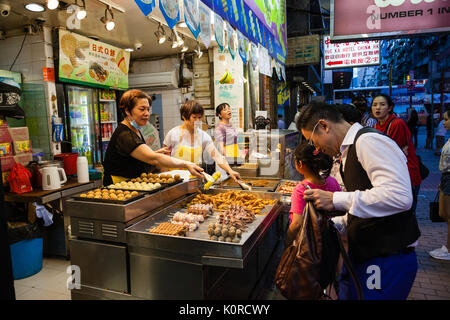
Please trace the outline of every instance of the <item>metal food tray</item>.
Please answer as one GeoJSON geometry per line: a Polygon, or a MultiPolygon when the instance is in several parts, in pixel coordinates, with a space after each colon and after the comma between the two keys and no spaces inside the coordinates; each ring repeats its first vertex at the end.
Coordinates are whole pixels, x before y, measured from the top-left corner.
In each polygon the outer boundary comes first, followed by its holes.
{"type": "MultiPolygon", "coordinates": [[[[288,182],[297,183],[297,184],[301,182],[300,181],[290,180],[280,180],[280,181],[275,191],[277,193],[279,193],[280,188],[282,187],[284,183],[288,182]]],[[[290,196],[290,194],[280,193],[287,196],[290,196]]]]}
{"type": "Polygon", "coordinates": [[[275,191],[275,193],[279,194],[280,196],[280,201],[285,205],[290,206],[291,204],[291,198],[292,194],[279,193],[279,189],[280,189],[284,182],[291,182],[300,183],[300,181],[291,180],[287,180],[283,179],[284,180],[280,180],[280,182],[275,191]]]}
{"type": "Polygon", "coordinates": [[[162,190],[163,189],[168,187],[161,184],[161,187],[151,190],[144,190],[129,188],[125,187],[115,188],[106,187],[106,189],[111,190],[117,190],[134,191],[141,192],[147,194],[152,194],[162,190]]]}
{"type": "MultiPolygon", "coordinates": [[[[252,188],[252,190],[257,191],[274,192],[278,185],[280,181],[280,179],[267,178],[244,178],[241,180],[245,183],[249,184],[252,188]],[[263,187],[261,186],[255,186],[251,185],[252,180],[253,181],[259,181],[257,180],[262,180],[269,181],[268,185],[263,187]]],[[[229,178],[226,180],[221,184],[222,188],[227,189],[237,189],[242,190],[242,189],[239,184],[234,181],[233,179],[229,178]]]]}
{"type": "MultiPolygon", "coordinates": [[[[216,222],[216,216],[220,213],[216,210],[212,216],[208,216],[202,224],[193,232],[188,231],[186,236],[175,236],[155,234],[149,233],[148,230],[163,222],[168,222],[176,211],[183,211],[188,203],[197,195],[193,194],[166,208],[142,220],[126,229],[128,246],[137,247],[166,252],[168,254],[178,254],[189,257],[199,263],[219,266],[224,265],[235,267],[242,267],[245,259],[248,253],[254,245],[256,241],[262,237],[275,219],[281,210],[281,205],[278,201],[273,204],[264,208],[263,213],[255,215],[255,220],[251,223],[247,225],[247,230],[243,233],[239,243],[225,242],[210,240],[207,232],[209,223],[216,222]]],[[[247,193],[254,193],[264,200],[272,199],[279,200],[277,196],[272,197],[269,193],[254,192],[244,191],[247,193]]],[[[227,192],[230,190],[219,189],[215,189],[208,192],[214,194],[227,192]]]]}
{"type": "Polygon", "coordinates": [[[136,190],[134,190],[138,192],[138,195],[125,200],[119,200],[103,199],[99,199],[83,197],[80,197],[81,193],[77,195],[72,197],[73,199],[86,202],[96,202],[108,204],[123,204],[121,205],[127,204],[138,199],[143,198],[145,194],[136,190]]]}

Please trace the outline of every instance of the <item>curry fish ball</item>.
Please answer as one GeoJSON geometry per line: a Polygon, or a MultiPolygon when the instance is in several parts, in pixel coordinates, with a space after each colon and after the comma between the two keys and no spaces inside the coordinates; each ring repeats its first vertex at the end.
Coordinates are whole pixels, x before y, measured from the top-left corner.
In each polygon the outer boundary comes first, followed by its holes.
{"type": "Polygon", "coordinates": [[[127,190],[128,191],[124,191],[123,194],[126,195],[130,194],[131,192],[127,190]]]}
{"type": "Polygon", "coordinates": [[[131,194],[126,194],[128,195],[124,195],[126,196],[123,198],[128,199],[132,198],[131,194]]]}
{"type": "Polygon", "coordinates": [[[131,191],[131,196],[133,197],[138,195],[138,192],[137,191],[133,191],[132,193],[131,191]]]}
{"type": "Polygon", "coordinates": [[[81,194],[80,193],[80,197],[85,198],[87,197],[87,194],[83,194],[85,193],[81,194]]]}
{"type": "Polygon", "coordinates": [[[116,194],[110,194],[109,198],[110,196],[110,199],[115,200],[118,198],[116,194]]]}
{"type": "Polygon", "coordinates": [[[147,173],[142,173],[141,176],[141,178],[147,178],[147,173]]]}
{"type": "Polygon", "coordinates": [[[174,176],[174,179],[177,181],[181,179],[180,174],[179,176],[178,174],[174,176]]]}

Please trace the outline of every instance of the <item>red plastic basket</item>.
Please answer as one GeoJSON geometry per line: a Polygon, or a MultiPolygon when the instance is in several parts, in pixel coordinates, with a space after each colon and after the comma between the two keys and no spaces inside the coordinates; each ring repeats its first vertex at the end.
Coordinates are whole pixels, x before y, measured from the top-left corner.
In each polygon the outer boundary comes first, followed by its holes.
{"type": "Polygon", "coordinates": [[[77,164],[76,166],[77,161],[78,153],[62,153],[54,156],[55,160],[62,160],[64,164],[64,168],[66,175],[73,175],[77,173],[77,164]]]}

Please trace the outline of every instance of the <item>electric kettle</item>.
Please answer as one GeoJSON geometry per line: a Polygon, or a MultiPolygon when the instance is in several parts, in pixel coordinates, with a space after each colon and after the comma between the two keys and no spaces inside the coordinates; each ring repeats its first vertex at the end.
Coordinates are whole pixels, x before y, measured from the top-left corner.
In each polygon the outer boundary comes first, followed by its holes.
{"type": "Polygon", "coordinates": [[[67,182],[67,178],[65,172],[63,168],[58,168],[54,166],[50,166],[52,167],[45,167],[41,169],[42,177],[42,189],[45,190],[50,190],[59,189],[63,183],[67,182]]]}

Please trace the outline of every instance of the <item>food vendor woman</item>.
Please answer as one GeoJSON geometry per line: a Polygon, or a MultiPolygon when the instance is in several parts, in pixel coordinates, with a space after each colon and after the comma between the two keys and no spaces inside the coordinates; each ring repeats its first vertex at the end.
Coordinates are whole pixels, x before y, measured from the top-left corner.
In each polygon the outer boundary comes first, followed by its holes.
{"type": "Polygon", "coordinates": [[[169,131],[164,140],[164,147],[169,151],[172,156],[186,161],[190,161],[197,164],[204,163],[203,159],[208,155],[234,180],[240,179],[240,175],[231,169],[225,158],[215,147],[211,137],[204,131],[199,128],[201,124],[201,120],[204,114],[204,109],[198,102],[194,100],[184,102],[180,109],[181,118],[184,122],[183,125],[175,127],[169,131]],[[204,158],[204,151],[207,153],[204,158]]]}
{"type": "Polygon", "coordinates": [[[238,140],[238,135],[237,131],[230,122],[232,115],[231,107],[227,103],[223,103],[218,105],[216,109],[216,115],[220,120],[216,127],[215,132],[215,139],[218,149],[222,154],[228,158],[236,159],[239,155],[238,140]]]}
{"type": "Polygon", "coordinates": [[[152,100],[147,94],[139,90],[132,89],[124,93],[119,103],[119,107],[125,119],[118,125],[111,138],[106,151],[104,163],[104,175],[103,184],[107,185],[128,179],[138,177],[141,173],[153,171],[154,166],[169,168],[183,168],[189,170],[191,174],[199,177],[203,177],[201,173],[203,169],[191,162],[178,159],[163,154],[162,150],[154,151],[148,146],[147,146],[139,129],[147,124],[149,119],[152,100]]]}

